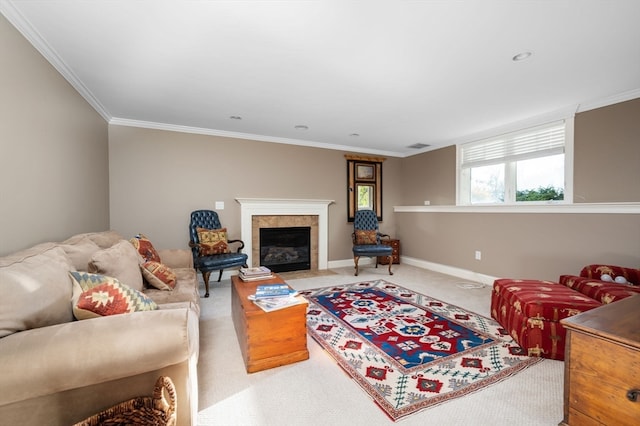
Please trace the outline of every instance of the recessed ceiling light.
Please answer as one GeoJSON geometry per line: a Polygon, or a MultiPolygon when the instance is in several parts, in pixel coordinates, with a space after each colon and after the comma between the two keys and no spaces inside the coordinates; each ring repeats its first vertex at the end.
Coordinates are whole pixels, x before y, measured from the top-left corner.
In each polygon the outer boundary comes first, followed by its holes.
{"type": "Polygon", "coordinates": [[[235,120],[242,120],[242,117],[241,116],[233,115],[229,117],[230,119],[235,120]]]}
{"type": "Polygon", "coordinates": [[[522,52],[512,57],[512,60],[516,62],[525,60],[531,57],[533,53],[529,51],[524,51],[526,52],[522,52]]]}
{"type": "Polygon", "coordinates": [[[308,130],[309,127],[305,125],[297,125],[293,127],[296,129],[299,130],[308,130]]]}

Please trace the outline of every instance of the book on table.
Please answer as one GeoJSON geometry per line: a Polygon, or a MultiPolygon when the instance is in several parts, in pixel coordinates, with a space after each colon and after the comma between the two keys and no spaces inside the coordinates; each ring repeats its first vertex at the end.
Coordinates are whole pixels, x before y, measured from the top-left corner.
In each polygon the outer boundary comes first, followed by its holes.
{"type": "Polygon", "coordinates": [[[277,283],[261,285],[257,285],[255,294],[249,295],[249,299],[253,300],[275,298],[285,297],[289,297],[297,295],[299,293],[297,291],[291,288],[283,282],[281,283],[277,283]]]}
{"type": "Polygon", "coordinates": [[[272,271],[268,268],[264,266],[260,266],[258,267],[257,267],[240,268],[239,272],[248,277],[255,276],[259,276],[270,275],[272,271]]]}
{"type": "Polygon", "coordinates": [[[239,276],[242,281],[246,282],[250,282],[264,280],[270,279],[274,278],[274,275],[272,274],[261,276],[248,276],[250,277],[245,276],[241,273],[240,272],[239,276]]]}
{"type": "Polygon", "coordinates": [[[282,309],[283,309],[303,303],[304,301],[301,297],[291,296],[286,297],[279,297],[273,298],[257,299],[253,301],[256,305],[260,307],[263,311],[268,312],[276,311],[282,309]]]}
{"type": "Polygon", "coordinates": [[[245,282],[269,279],[274,277],[270,269],[264,266],[257,267],[245,268],[240,268],[239,273],[239,277],[245,282]]]}

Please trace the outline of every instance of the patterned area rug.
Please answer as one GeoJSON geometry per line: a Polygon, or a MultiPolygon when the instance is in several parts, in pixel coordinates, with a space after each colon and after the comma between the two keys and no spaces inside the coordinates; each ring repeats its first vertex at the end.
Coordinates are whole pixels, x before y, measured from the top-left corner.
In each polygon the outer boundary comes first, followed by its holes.
{"type": "Polygon", "coordinates": [[[307,325],[309,333],[394,421],[424,409],[473,392],[504,379],[542,359],[528,357],[497,322],[455,306],[412,291],[383,280],[301,291],[302,295],[308,300],[307,325]]]}

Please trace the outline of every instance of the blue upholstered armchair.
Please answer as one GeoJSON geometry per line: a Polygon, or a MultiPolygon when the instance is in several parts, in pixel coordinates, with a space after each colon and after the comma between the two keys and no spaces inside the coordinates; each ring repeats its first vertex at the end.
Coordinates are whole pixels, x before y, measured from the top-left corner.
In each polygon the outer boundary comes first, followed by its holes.
{"type": "Polygon", "coordinates": [[[381,238],[391,239],[389,235],[380,233],[377,217],[375,212],[371,210],[359,210],[355,212],[354,223],[354,232],[352,233],[354,261],[355,265],[355,275],[358,276],[358,264],[360,257],[364,256],[369,257],[375,257],[375,266],[377,269],[378,263],[378,256],[388,256],[389,260],[389,274],[392,275],[391,266],[393,262],[392,256],[393,247],[381,244],[381,238]]]}
{"type": "Polygon", "coordinates": [[[209,210],[198,210],[192,212],[189,228],[190,241],[189,246],[191,247],[194,263],[194,267],[202,273],[203,278],[205,285],[205,297],[209,297],[209,277],[211,272],[219,270],[218,282],[220,282],[224,268],[225,269],[236,267],[247,267],[247,255],[241,252],[244,247],[244,242],[240,240],[227,240],[226,233],[226,229],[223,229],[216,212],[209,210]],[[234,253],[230,248],[231,244],[238,246],[234,253]],[[201,242],[201,236],[207,240],[201,242]]]}

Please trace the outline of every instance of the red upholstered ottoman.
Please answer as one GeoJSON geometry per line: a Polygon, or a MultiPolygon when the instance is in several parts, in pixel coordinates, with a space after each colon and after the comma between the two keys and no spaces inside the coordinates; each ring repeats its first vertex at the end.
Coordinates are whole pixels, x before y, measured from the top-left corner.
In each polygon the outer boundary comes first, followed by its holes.
{"type": "Polygon", "coordinates": [[[640,286],[636,285],[630,285],[607,282],[597,279],[567,275],[561,275],[559,278],[559,283],[577,291],[591,298],[604,304],[611,303],[639,293],[640,293],[640,286]]]}
{"type": "Polygon", "coordinates": [[[531,280],[499,279],[494,282],[491,304],[491,316],[498,321],[517,343],[531,356],[537,356],[551,359],[564,360],[566,331],[561,324],[560,320],[597,307],[602,304],[578,292],[560,284],[549,281],[531,280]]]}

